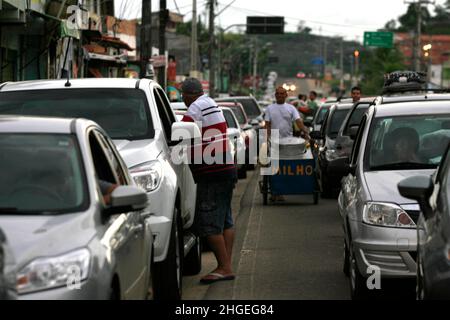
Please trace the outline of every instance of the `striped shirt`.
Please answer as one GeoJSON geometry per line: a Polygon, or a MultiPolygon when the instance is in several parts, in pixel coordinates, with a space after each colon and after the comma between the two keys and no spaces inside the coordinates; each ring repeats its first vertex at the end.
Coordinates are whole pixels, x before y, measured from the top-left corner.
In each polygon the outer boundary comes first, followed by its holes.
{"type": "Polygon", "coordinates": [[[217,181],[223,181],[227,179],[237,180],[236,168],[234,161],[231,157],[229,142],[227,136],[227,126],[226,121],[222,112],[219,108],[214,100],[205,95],[203,95],[196,100],[189,108],[182,121],[189,122],[196,122],[200,127],[202,134],[202,146],[194,146],[194,150],[195,156],[202,155],[201,164],[191,156],[191,168],[196,182],[216,180],[217,181]]]}

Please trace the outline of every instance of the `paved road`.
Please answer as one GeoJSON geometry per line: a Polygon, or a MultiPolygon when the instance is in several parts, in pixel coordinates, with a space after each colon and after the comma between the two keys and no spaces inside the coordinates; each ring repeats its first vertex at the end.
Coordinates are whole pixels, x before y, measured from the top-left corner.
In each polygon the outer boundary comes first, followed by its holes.
{"type": "MultiPolygon", "coordinates": [[[[342,272],[342,254],[343,238],[336,200],[322,200],[317,207],[313,205],[312,196],[300,196],[286,197],[287,202],[266,206],[262,206],[262,198],[257,187],[257,171],[246,180],[240,182],[234,196],[233,207],[236,218],[236,240],[234,251],[233,263],[237,276],[235,281],[218,283],[208,286],[200,285],[198,281],[202,275],[214,269],[215,260],[211,252],[203,254],[203,270],[201,275],[184,278],[184,299],[195,300],[205,299],[210,300],[303,300],[350,299],[348,280],[342,272]]],[[[415,296],[410,282],[404,284],[383,282],[384,288],[395,288],[376,293],[372,298],[410,298],[415,296]]]]}

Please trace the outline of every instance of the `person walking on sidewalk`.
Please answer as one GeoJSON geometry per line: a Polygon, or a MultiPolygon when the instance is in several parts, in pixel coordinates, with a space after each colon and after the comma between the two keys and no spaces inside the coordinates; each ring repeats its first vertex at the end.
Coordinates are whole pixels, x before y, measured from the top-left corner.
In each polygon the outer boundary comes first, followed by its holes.
{"type": "Polygon", "coordinates": [[[233,160],[229,161],[229,151],[227,137],[227,128],[226,121],[222,112],[215,101],[204,93],[201,83],[195,78],[187,78],[181,86],[182,98],[188,109],[182,121],[200,123],[202,134],[202,164],[191,164],[191,168],[197,187],[197,207],[194,221],[193,230],[199,237],[205,237],[215,256],[218,264],[216,269],[201,279],[202,283],[209,284],[217,281],[232,280],[236,277],[232,270],[232,251],[234,239],[234,226],[232,216],[231,205],[233,190],[237,181],[237,170],[233,160]],[[206,150],[214,149],[213,161],[206,161],[206,150]]]}

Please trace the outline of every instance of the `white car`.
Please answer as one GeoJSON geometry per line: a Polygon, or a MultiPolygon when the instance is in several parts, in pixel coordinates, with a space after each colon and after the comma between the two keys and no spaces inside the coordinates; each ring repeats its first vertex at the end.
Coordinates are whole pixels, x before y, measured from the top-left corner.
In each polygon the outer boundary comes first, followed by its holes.
{"type": "Polygon", "coordinates": [[[246,134],[240,126],[238,121],[236,117],[231,109],[226,107],[220,107],[226,120],[228,129],[227,130],[228,141],[232,142],[232,146],[233,154],[237,168],[238,174],[238,178],[245,179],[247,175],[246,160],[246,147],[245,140],[246,134]]]}
{"type": "Polygon", "coordinates": [[[186,130],[200,137],[199,127],[192,123],[181,123],[177,121],[164,90],[154,81],[146,79],[103,79],[72,79],[69,83],[65,80],[47,80],[0,84],[0,114],[9,114],[85,118],[95,121],[111,136],[137,185],[146,190],[153,215],[150,220],[151,228],[155,236],[154,243],[154,295],[156,299],[181,299],[183,266],[186,273],[193,274],[200,272],[201,266],[200,240],[188,232],[194,220],[196,197],[196,190],[192,175],[187,164],[177,164],[177,157],[172,157],[172,150],[180,141],[172,141],[172,132],[178,130],[186,130]]]}

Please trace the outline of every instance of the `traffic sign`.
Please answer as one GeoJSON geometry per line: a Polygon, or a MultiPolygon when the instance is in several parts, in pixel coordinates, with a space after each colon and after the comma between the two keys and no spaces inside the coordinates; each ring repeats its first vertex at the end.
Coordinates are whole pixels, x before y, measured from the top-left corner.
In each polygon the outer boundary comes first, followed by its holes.
{"type": "Polygon", "coordinates": [[[284,21],[284,17],[271,16],[267,17],[263,16],[247,16],[247,29],[246,34],[284,34],[284,29],[285,25],[284,21]]]}
{"type": "Polygon", "coordinates": [[[385,48],[392,48],[394,43],[394,33],[392,32],[365,32],[364,35],[364,46],[369,46],[385,48]]]}

